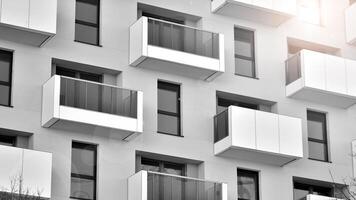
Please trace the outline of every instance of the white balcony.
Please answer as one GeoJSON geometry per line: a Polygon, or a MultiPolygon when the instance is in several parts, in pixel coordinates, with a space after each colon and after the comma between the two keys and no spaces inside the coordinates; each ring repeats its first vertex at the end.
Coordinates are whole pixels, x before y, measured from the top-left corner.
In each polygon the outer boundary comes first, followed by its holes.
{"type": "Polygon", "coordinates": [[[310,194],[306,196],[306,200],[341,200],[343,199],[338,199],[334,197],[329,197],[317,195],[310,194]]]}
{"type": "Polygon", "coordinates": [[[211,12],[224,15],[229,16],[236,18],[248,20],[272,26],[277,26],[288,20],[296,15],[297,5],[296,0],[213,0],[211,3],[211,12]]]}
{"type": "Polygon", "coordinates": [[[290,58],[286,62],[286,96],[294,98],[343,108],[347,108],[356,103],[356,61],[317,52],[306,50],[302,50],[297,54],[290,58]]]}
{"type": "Polygon", "coordinates": [[[122,133],[123,139],[127,140],[136,133],[141,133],[143,128],[143,92],[124,89],[109,85],[88,81],[66,77],[56,75],[51,78],[43,85],[42,108],[42,127],[48,127],[69,128],[67,121],[76,124],[83,124],[109,128],[118,130],[122,133]]]}
{"type": "Polygon", "coordinates": [[[345,10],[345,16],[346,34],[346,39],[347,43],[356,45],[356,25],[355,21],[356,17],[356,5],[355,3],[353,4],[345,10]]]}
{"type": "Polygon", "coordinates": [[[0,145],[0,158],[1,162],[0,167],[0,192],[4,194],[14,193],[17,194],[23,194],[27,193],[31,196],[41,197],[47,199],[51,199],[51,187],[52,165],[52,154],[50,153],[43,152],[26,149],[19,148],[0,145]]]}
{"type": "Polygon", "coordinates": [[[128,200],[155,200],[159,199],[163,200],[180,199],[189,199],[206,200],[210,199],[215,200],[227,200],[227,184],[223,183],[214,182],[193,178],[183,176],[179,176],[155,172],[141,171],[128,178],[128,200]]]}
{"type": "Polygon", "coordinates": [[[166,72],[203,80],[212,80],[217,76],[224,72],[225,68],[224,59],[224,38],[222,34],[213,33],[182,25],[160,20],[144,17],[142,17],[130,27],[130,65],[145,68],[166,72]]]}
{"type": "Polygon", "coordinates": [[[42,46],[48,41],[56,34],[57,16],[57,0],[0,0],[1,7],[0,8],[0,39],[13,41],[37,46],[42,46]]]}
{"type": "Polygon", "coordinates": [[[227,110],[215,116],[214,121],[215,126],[214,141],[214,153],[215,155],[248,160],[280,166],[286,165],[288,163],[303,157],[303,149],[302,126],[301,119],[245,108],[234,106],[230,106],[227,110]]]}

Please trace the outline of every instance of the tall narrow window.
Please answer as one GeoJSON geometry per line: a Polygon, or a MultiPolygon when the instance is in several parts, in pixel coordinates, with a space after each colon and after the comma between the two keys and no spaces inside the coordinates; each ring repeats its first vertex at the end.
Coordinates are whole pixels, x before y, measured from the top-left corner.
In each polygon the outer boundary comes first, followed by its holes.
{"type": "Polygon", "coordinates": [[[12,78],[12,66],[13,54],[12,52],[0,50],[0,105],[7,106],[11,106],[11,96],[12,78]]]}
{"type": "Polygon", "coordinates": [[[75,41],[86,43],[88,44],[99,45],[99,24],[100,18],[99,20],[100,12],[100,1],[98,0],[76,0],[76,6],[75,29],[75,41]]]}
{"type": "Polygon", "coordinates": [[[235,44],[234,42],[235,50],[235,74],[240,75],[248,77],[256,78],[255,59],[255,49],[254,32],[252,31],[236,27],[235,26],[234,36],[235,44]]]}
{"type": "Polygon", "coordinates": [[[75,199],[88,200],[96,200],[96,180],[97,174],[96,170],[97,162],[97,149],[96,145],[73,142],[72,145],[72,156],[71,179],[71,186],[70,197],[75,199]]]}
{"type": "Polygon", "coordinates": [[[327,132],[326,119],[326,114],[324,113],[317,112],[311,111],[307,111],[307,115],[308,139],[309,154],[309,158],[312,159],[323,161],[329,161],[328,156],[327,132]]]}
{"type": "Polygon", "coordinates": [[[237,171],[238,187],[238,200],[259,200],[259,188],[258,184],[259,184],[258,172],[254,171],[245,170],[241,169],[238,169],[237,171]]]}
{"type": "Polygon", "coordinates": [[[158,133],[160,133],[181,136],[180,117],[180,85],[159,81],[158,82],[158,120],[157,118],[158,124],[158,133]]]}

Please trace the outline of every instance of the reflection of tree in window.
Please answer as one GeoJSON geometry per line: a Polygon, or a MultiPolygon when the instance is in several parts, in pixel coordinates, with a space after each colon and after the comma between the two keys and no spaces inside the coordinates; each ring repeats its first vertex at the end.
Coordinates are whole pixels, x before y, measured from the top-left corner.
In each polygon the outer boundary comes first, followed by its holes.
{"type": "Polygon", "coordinates": [[[257,200],[259,199],[258,190],[258,172],[250,171],[246,170],[238,169],[238,200],[257,200]]]}

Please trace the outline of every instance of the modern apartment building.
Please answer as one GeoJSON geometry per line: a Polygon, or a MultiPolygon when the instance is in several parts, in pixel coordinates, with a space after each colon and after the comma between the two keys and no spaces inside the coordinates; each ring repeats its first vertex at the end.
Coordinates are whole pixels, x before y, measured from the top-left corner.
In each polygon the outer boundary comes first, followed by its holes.
{"type": "Polygon", "coordinates": [[[0,198],[14,192],[56,200],[268,200],[317,200],[346,199],[343,193],[348,190],[348,181],[356,175],[356,159],[352,157],[356,149],[356,69],[356,4],[353,0],[95,0],[0,0],[0,198]]]}

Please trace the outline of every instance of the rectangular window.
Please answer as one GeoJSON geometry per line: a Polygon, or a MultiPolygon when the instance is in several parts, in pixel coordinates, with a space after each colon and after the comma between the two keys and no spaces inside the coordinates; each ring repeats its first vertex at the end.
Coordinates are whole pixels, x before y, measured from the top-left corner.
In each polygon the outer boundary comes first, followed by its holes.
{"type": "Polygon", "coordinates": [[[78,142],[72,142],[72,156],[71,179],[71,185],[70,198],[85,200],[96,200],[96,193],[97,161],[97,147],[96,145],[80,143],[78,142]]]}
{"type": "Polygon", "coordinates": [[[180,108],[180,85],[159,81],[158,82],[158,120],[157,118],[158,133],[181,136],[181,131],[180,108]]]}
{"type": "Polygon", "coordinates": [[[0,50],[0,105],[7,106],[11,106],[11,96],[12,78],[12,67],[13,53],[8,51],[0,50]]]}
{"type": "Polygon", "coordinates": [[[249,77],[256,78],[255,59],[255,46],[254,31],[244,29],[236,27],[235,28],[234,33],[234,37],[235,43],[234,41],[235,53],[235,73],[238,75],[249,77]]]}
{"type": "Polygon", "coordinates": [[[245,170],[241,169],[237,169],[238,189],[238,200],[259,200],[259,176],[258,172],[254,171],[245,170]]]}
{"type": "Polygon", "coordinates": [[[94,45],[99,45],[99,24],[100,18],[99,20],[100,12],[100,1],[98,0],[76,0],[75,29],[75,41],[81,42],[94,45]]]}
{"type": "Polygon", "coordinates": [[[317,112],[311,111],[307,111],[307,118],[308,136],[309,158],[312,159],[323,161],[329,161],[328,156],[327,132],[326,118],[326,114],[324,113],[317,112]]]}
{"type": "Polygon", "coordinates": [[[159,160],[149,158],[141,157],[140,170],[144,170],[149,171],[158,172],[176,175],[180,176],[184,176],[185,174],[185,165],[183,164],[170,162],[159,160]]]}
{"type": "Polygon", "coordinates": [[[10,146],[14,146],[15,148],[16,144],[16,136],[0,135],[0,145],[10,146]]]}

